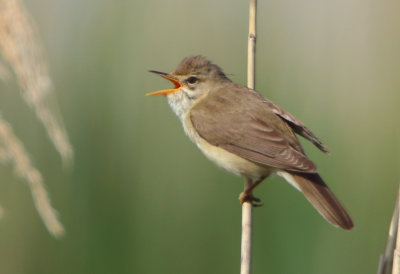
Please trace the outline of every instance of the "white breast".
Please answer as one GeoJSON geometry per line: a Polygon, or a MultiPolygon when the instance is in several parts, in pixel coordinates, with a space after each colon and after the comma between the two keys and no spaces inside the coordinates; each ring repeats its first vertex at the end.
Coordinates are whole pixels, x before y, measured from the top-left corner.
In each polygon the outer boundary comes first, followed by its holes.
{"type": "MultiPolygon", "coordinates": [[[[169,104],[174,112],[181,120],[185,132],[192,142],[196,144],[206,157],[219,166],[234,174],[247,176],[254,179],[258,179],[262,176],[268,176],[273,169],[265,166],[258,165],[236,155],[216,146],[210,144],[197,133],[191,122],[189,113],[191,108],[194,107],[193,102],[188,97],[184,95],[182,91],[178,91],[168,95],[167,97],[169,104]]],[[[200,100],[197,100],[198,103],[200,100]]]]}

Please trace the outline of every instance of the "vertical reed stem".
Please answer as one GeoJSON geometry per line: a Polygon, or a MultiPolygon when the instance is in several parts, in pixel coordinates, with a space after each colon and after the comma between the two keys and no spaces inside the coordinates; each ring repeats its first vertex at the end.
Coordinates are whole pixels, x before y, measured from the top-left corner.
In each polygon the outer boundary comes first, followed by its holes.
{"type": "MultiPolygon", "coordinates": [[[[253,207],[251,202],[247,201],[242,204],[242,228],[241,251],[241,274],[251,274],[252,242],[252,229],[253,207]]],[[[252,186],[252,180],[246,177],[245,180],[245,184],[244,188],[245,190],[252,186]]]]}
{"type": "Polygon", "coordinates": [[[399,211],[400,205],[400,186],[397,194],[398,194],[390,226],[388,236],[386,248],[385,253],[381,254],[378,269],[377,274],[400,274],[400,240],[399,236],[400,230],[399,221],[400,209],[399,211]]]}
{"type": "MultiPolygon", "coordinates": [[[[244,202],[242,205],[242,227],[241,250],[241,274],[251,274],[252,235],[253,211],[253,207],[251,202],[244,202]]],[[[255,87],[255,61],[256,39],[256,0],[250,0],[249,26],[248,47],[248,55],[247,78],[247,84],[249,88],[254,89],[255,87]]],[[[248,178],[245,178],[244,190],[248,189],[252,184],[252,180],[248,178]]]]}
{"type": "Polygon", "coordinates": [[[256,9],[257,1],[255,0],[250,0],[249,24],[248,46],[248,55],[247,76],[247,86],[252,89],[255,89],[255,64],[256,42],[256,9]]]}

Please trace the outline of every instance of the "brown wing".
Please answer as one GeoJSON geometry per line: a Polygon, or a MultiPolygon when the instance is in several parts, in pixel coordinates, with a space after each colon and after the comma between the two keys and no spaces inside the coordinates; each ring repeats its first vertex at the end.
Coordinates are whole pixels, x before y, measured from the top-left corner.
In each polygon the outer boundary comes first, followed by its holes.
{"type": "Polygon", "coordinates": [[[264,101],[243,86],[235,85],[235,88],[225,89],[221,89],[210,94],[193,108],[190,113],[191,122],[196,129],[200,136],[206,140],[211,144],[222,148],[243,158],[259,164],[292,171],[312,173],[317,172],[316,166],[306,157],[302,151],[300,144],[290,126],[279,117],[266,105],[264,101]]]}
{"type": "Polygon", "coordinates": [[[282,108],[268,100],[268,99],[263,98],[263,99],[267,105],[268,104],[274,113],[286,121],[295,132],[311,142],[324,153],[329,153],[327,149],[324,145],[319,139],[319,138],[314,135],[303,123],[288,112],[282,108]]]}

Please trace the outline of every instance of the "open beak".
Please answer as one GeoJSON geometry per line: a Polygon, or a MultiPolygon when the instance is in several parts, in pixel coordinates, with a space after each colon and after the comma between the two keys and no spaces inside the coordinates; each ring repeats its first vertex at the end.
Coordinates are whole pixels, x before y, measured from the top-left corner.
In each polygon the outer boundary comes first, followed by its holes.
{"type": "Polygon", "coordinates": [[[163,95],[167,95],[174,92],[178,90],[182,87],[182,83],[180,82],[171,75],[170,74],[157,71],[150,70],[150,72],[154,73],[172,82],[175,86],[173,89],[169,89],[161,90],[149,93],[146,93],[147,96],[163,95]]]}

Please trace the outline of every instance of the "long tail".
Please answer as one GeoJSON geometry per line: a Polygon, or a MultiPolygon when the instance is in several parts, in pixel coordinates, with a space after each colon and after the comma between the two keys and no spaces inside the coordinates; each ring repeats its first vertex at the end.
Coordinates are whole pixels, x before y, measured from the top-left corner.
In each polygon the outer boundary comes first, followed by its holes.
{"type": "Polygon", "coordinates": [[[352,229],[354,225],[352,219],[342,205],[317,173],[299,173],[286,171],[282,175],[286,180],[300,190],[321,215],[334,226],[338,226],[344,229],[348,230],[352,229]]]}

